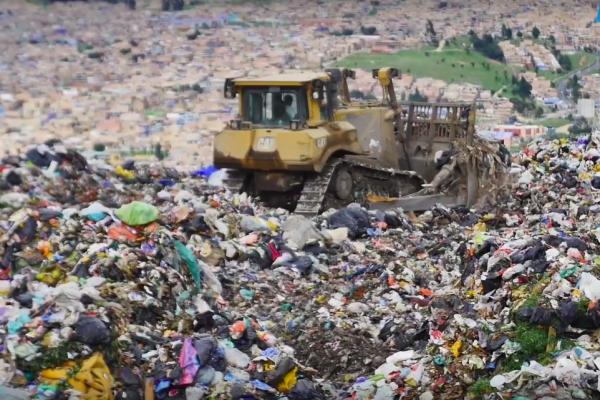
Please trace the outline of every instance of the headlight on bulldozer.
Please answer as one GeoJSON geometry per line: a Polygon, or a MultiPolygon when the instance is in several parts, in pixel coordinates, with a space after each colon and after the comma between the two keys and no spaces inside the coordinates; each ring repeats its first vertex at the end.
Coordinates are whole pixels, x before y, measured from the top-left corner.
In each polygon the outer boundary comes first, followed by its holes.
{"type": "Polygon", "coordinates": [[[231,129],[235,129],[240,130],[241,128],[242,121],[237,119],[235,120],[230,120],[229,125],[229,126],[231,129]]]}
{"type": "Polygon", "coordinates": [[[301,126],[299,120],[291,120],[290,123],[290,130],[299,130],[301,126]]]}
{"type": "Polygon", "coordinates": [[[323,137],[324,138],[320,138],[316,139],[316,147],[320,149],[325,147],[327,143],[327,138],[323,137]]]}
{"type": "Polygon", "coordinates": [[[276,150],[275,149],[275,138],[273,137],[259,137],[256,142],[255,149],[257,151],[267,152],[276,150]]]}

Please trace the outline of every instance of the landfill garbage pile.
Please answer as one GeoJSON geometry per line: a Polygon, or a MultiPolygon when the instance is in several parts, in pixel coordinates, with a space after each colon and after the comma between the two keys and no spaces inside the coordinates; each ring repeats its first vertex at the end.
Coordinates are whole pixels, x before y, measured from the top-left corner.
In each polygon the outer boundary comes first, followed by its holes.
{"type": "Polygon", "coordinates": [[[597,330],[600,325],[599,239],[600,137],[592,136],[573,141],[534,141],[519,155],[513,168],[519,177],[510,201],[489,210],[450,209],[439,206],[418,215],[400,210],[368,211],[354,205],[327,212],[312,220],[277,209],[266,209],[244,195],[232,195],[217,186],[224,173],[208,169],[185,173],[160,166],[126,163],[115,167],[98,160],[89,160],[55,142],[30,148],[23,157],[3,158],[1,190],[0,327],[3,339],[0,362],[0,394],[2,399],[152,399],[330,399],[461,398],[566,399],[599,396],[600,355],[597,330]]]}

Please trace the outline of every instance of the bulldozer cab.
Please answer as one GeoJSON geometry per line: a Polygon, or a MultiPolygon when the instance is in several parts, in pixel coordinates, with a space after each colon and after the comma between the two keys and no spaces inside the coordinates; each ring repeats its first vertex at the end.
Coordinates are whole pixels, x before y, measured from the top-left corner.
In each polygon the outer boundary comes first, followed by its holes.
{"type": "Polygon", "coordinates": [[[294,73],[269,77],[228,79],[225,83],[225,97],[232,98],[239,96],[239,120],[258,128],[276,128],[296,130],[308,126],[314,127],[322,124],[331,119],[332,111],[328,106],[329,100],[326,89],[329,82],[328,74],[304,73],[294,73]]]}

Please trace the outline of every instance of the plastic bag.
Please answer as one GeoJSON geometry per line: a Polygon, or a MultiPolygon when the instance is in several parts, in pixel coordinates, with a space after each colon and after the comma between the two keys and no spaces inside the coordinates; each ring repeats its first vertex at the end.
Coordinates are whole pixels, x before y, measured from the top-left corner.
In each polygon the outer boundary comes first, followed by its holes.
{"type": "Polygon", "coordinates": [[[68,380],[69,385],[83,394],[82,398],[88,400],[113,400],[112,389],[114,380],[107,366],[101,353],[95,353],[83,362],[79,371],[72,378],[68,380]]]}
{"type": "Polygon", "coordinates": [[[247,367],[250,363],[250,358],[244,353],[236,348],[226,347],[225,350],[225,358],[228,364],[234,367],[243,369],[247,367]]]}
{"type": "Polygon", "coordinates": [[[583,272],[577,284],[577,288],[581,290],[587,298],[593,301],[596,301],[600,299],[600,281],[593,275],[588,272],[583,272]]]}
{"type": "Polygon", "coordinates": [[[243,231],[247,233],[259,231],[270,232],[271,230],[267,224],[267,222],[261,218],[253,216],[248,215],[244,215],[241,220],[240,227],[243,231]]]}
{"type": "Polygon", "coordinates": [[[11,388],[4,386],[0,386],[0,398],[4,400],[27,400],[31,398],[30,393],[24,390],[20,389],[11,388]]]}
{"type": "Polygon", "coordinates": [[[298,367],[294,367],[288,372],[284,375],[280,383],[276,386],[277,390],[283,393],[287,393],[291,391],[294,387],[297,381],[298,367]]]}
{"type": "Polygon", "coordinates": [[[110,239],[122,242],[128,241],[133,242],[139,239],[138,234],[136,230],[123,224],[114,224],[110,226],[107,232],[108,236],[110,239]]]}
{"type": "Polygon", "coordinates": [[[217,343],[215,339],[211,336],[202,336],[194,340],[194,344],[196,351],[197,356],[201,364],[201,366],[205,366],[208,362],[213,352],[217,347],[217,343]]]}
{"type": "Polygon", "coordinates": [[[98,202],[94,202],[87,207],[81,210],[79,213],[81,216],[86,217],[96,222],[101,220],[106,217],[106,215],[111,213],[111,209],[108,208],[98,202]]]}
{"type": "Polygon", "coordinates": [[[357,207],[347,207],[334,212],[328,219],[329,227],[332,229],[343,227],[348,228],[348,233],[350,238],[354,239],[365,235],[367,230],[370,226],[367,212],[357,207]]]}
{"type": "Polygon", "coordinates": [[[183,260],[187,266],[194,281],[197,291],[201,290],[202,286],[201,274],[200,267],[197,260],[192,251],[179,241],[175,240],[175,247],[180,256],[183,260]]]}
{"type": "Polygon", "coordinates": [[[213,166],[207,166],[191,172],[191,175],[197,177],[208,177],[219,170],[215,167],[213,166]]]}
{"type": "Polygon", "coordinates": [[[92,317],[83,316],[77,322],[74,327],[77,336],[77,340],[90,346],[105,345],[110,342],[110,331],[100,319],[92,317]]]}
{"type": "Polygon", "coordinates": [[[322,239],[323,235],[315,228],[311,220],[299,215],[294,215],[287,218],[285,222],[282,224],[283,236],[284,241],[291,247],[295,249],[302,249],[307,243],[322,239]]]}
{"type": "Polygon", "coordinates": [[[181,349],[179,357],[179,365],[182,370],[182,375],[180,379],[179,384],[184,385],[188,385],[193,383],[195,377],[200,366],[197,357],[197,353],[191,338],[186,338],[181,349]]]}
{"type": "Polygon", "coordinates": [[[159,210],[154,206],[143,202],[135,201],[120,207],[120,208],[115,211],[115,215],[122,221],[127,224],[133,226],[145,225],[158,219],[159,217],[159,210]]]}

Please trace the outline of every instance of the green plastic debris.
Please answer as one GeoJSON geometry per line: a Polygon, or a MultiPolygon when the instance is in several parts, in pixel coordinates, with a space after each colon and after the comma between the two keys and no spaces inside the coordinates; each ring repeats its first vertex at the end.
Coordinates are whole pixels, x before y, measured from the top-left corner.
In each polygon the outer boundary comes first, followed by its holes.
{"type": "Polygon", "coordinates": [[[577,270],[577,268],[576,267],[572,267],[564,270],[560,271],[560,275],[562,278],[566,278],[574,274],[577,270]]]}
{"type": "Polygon", "coordinates": [[[128,225],[133,226],[145,225],[158,219],[159,215],[159,210],[154,206],[147,203],[136,201],[130,203],[122,206],[117,210],[115,211],[115,215],[122,221],[128,225]]]}
{"type": "Polygon", "coordinates": [[[436,356],[435,356],[433,360],[435,364],[435,365],[440,366],[444,366],[446,363],[446,361],[444,357],[440,355],[436,356]]]}
{"type": "Polygon", "coordinates": [[[240,290],[240,295],[247,301],[251,301],[254,297],[254,293],[252,290],[244,288],[243,288],[241,289],[240,290]]]}
{"type": "Polygon", "coordinates": [[[175,246],[176,250],[187,266],[191,274],[197,289],[197,290],[201,290],[202,285],[201,276],[201,272],[200,267],[197,260],[192,251],[179,241],[175,240],[175,246]]]}
{"type": "Polygon", "coordinates": [[[489,237],[489,236],[483,233],[479,232],[475,233],[475,234],[473,239],[474,243],[477,247],[481,247],[484,243],[489,237]]]}
{"type": "Polygon", "coordinates": [[[368,378],[369,380],[370,381],[375,382],[386,379],[384,374],[375,374],[368,378]]]}

